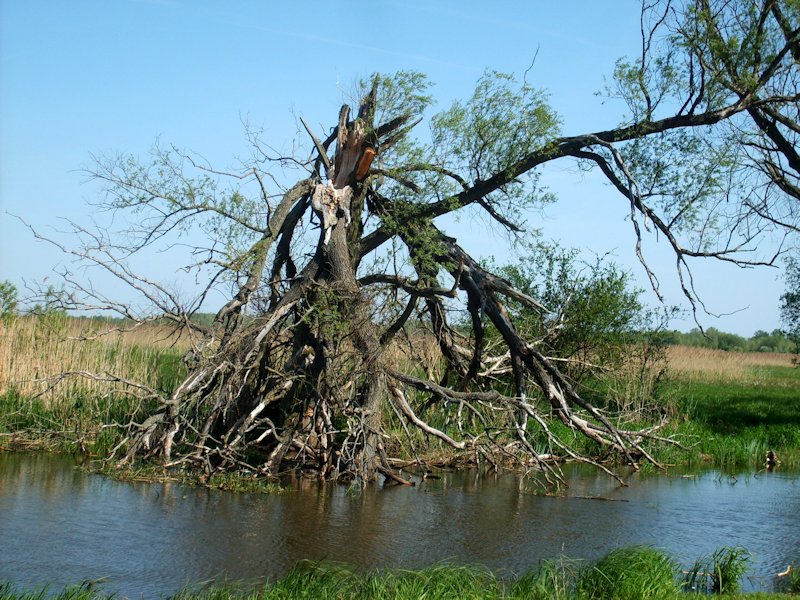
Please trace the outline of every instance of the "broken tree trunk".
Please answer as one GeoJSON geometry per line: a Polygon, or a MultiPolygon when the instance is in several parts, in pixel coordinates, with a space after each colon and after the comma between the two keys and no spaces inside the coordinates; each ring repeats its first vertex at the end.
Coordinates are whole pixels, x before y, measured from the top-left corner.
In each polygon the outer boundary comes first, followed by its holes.
{"type": "MultiPolygon", "coordinates": [[[[373,481],[379,473],[390,474],[385,445],[387,413],[404,429],[413,449],[412,427],[472,460],[550,470],[556,454],[586,461],[553,433],[537,402],[542,400],[564,424],[634,464],[640,457],[651,459],[639,442],[653,432],[623,431],[578,395],[552,362],[519,334],[504,304],[510,298],[531,310],[542,310],[541,305],[483,268],[435,226],[436,201],[418,202],[384,196],[372,175],[391,177],[411,195],[421,190],[415,182],[372,164],[416,123],[406,114],[377,126],[374,121],[377,81],[351,121],[349,106],[342,107],[334,133],[321,143],[306,125],[317,152],[314,174],[288,190],[271,215],[269,226],[248,253],[238,290],[219,312],[203,340],[187,358],[188,376],[144,420],[132,423],[118,449],[126,461],[159,457],[166,465],[188,465],[201,471],[206,480],[219,471],[244,470],[271,477],[292,469],[324,478],[373,481]],[[391,238],[402,245],[409,262],[400,270],[357,275],[363,256],[391,238]],[[320,224],[319,237],[312,244],[298,232],[310,209],[320,224]],[[460,295],[466,299],[466,319],[456,327],[449,320],[450,306],[460,295]],[[503,348],[497,356],[488,351],[486,329],[489,324],[499,333],[503,348]],[[439,353],[419,366],[414,346],[430,343],[439,353]],[[376,291],[382,287],[394,290],[394,308],[386,309],[376,291]],[[398,365],[396,338],[402,338],[410,348],[402,365],[398,365]],[[245,317],[244,309],[259,300],[261,309],[245,317]],[[368,217],[378,224],[370,233],[363,233],[368,217]],[[427,421],[427,412],[435,412],[443,424],[427,421]],[[307,243],[305,253],[293,251],[293,244],[307,243]],[[451,277],[453,285],[439,285],[439,276],[451,277]],[[335,141],[332,160],[327,154],[335,141]]],[[[451,176],[439,165],[416,166],[412,170],[451,176]]],[[[466,181],[453,176],[467,190],[466,181]]]]}

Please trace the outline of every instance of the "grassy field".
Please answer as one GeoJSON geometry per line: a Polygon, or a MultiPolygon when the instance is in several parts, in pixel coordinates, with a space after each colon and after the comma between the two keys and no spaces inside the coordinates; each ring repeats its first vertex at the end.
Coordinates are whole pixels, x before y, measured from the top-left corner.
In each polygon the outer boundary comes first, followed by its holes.
{"type": "Polygon", "coordinates": [[[672,346],[669,350],[670,377],[661,392],[674,424],[668,431],[679,436],[691,449],[690,453],[662,451],[662,458],[672,463],[709,464],[720,467],[765,466],[767,452],[772,451],[784,466],[800,467],[800,369],[793,365],[791,356],[765,353],[741,353],[672,346]]]}
{"type": "MultiPolygon", "coordinates": [[[[683,569],[664,553],[651,547],[622,547],[590,565],[563,558],[541,562],[538,569],[508,580],[480,567],[440,565],[417,571],[385,570],[378,572],[358,573],[345,566],[331,564],[301,563],[281,579],[254,590],[216,584],[200,589],[187,589],[172,597],[176,600],[222,600],[247,599],[251,600],[330,599],[443,599],[608,600],[665,600],[696,597],[700,594],[723,594],[727,598],[795,598],[800,589],[800,578],[788,576],[776,582],[776,587],[783,592],[740,594],[740,581],[746,561],[741,549],[725,548],[687,570],[683,569]]],[[[54,596],[50,590],[23,591],[0,582],[0,600],[36,600],[53,597],[65,600],[91,600],[110,597],[91,585],[77,586],[54,596]]]]}

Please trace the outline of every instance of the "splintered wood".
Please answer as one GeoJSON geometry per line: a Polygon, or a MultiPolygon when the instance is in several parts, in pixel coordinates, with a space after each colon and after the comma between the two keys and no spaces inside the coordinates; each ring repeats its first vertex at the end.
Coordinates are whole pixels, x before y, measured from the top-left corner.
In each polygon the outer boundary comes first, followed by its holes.
{"type": "Polygon", "coordinates": [[[333,182],[329,181],[326,185],[321,183],[316,185],[312,197],[312,208],[321,216],[324,233],[323,244],[327,246],[330,240],[331,233],[339,218],[340,213],[345,220],[345,225],[349,226],[351,220],[350,207],[353,191],[349,185],[339,189],[334,187],[333,182]]]}

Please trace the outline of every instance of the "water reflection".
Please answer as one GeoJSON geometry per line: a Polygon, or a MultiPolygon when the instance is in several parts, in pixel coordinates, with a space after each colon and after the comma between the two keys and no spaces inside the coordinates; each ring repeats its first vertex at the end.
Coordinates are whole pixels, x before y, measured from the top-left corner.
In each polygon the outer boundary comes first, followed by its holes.
{"type": "Polygon", "coordinates": [[[27,585],[49,583],[56,588],[87,579],[108,578],[103,589],[135,597],[156,597],[173,591],[185,584],[223,575],[233,579],[273,578],[283,574],[300,559],[344,561],[363,568],[390,567],[417,568],[444,560],[483,565],[508,572],[519,572],[535,567],[541,559],[561,555],[592,560],[621,545],[648,544],[663,548],[686,564],[725,545],[742,545],[754,553],[752,576],[766,580],[800,558],[800,520],[800,479],[794,474],[740,475],[736,481],[712,472],[693,477],[633,476],[625,489],[604,475],[577,469],[568,474],[570,485],[568,498],[542,497],[535,484],[510,475],[477,477],[475,473],[450,473],[414,487],[373,488],[355,493],[342,486],[297,485],[293,492],[276,496],[233,494],[170,484],[121,483],[77,470],[68,459],[42,455],[0,454],[0,578],[27,585]]]}

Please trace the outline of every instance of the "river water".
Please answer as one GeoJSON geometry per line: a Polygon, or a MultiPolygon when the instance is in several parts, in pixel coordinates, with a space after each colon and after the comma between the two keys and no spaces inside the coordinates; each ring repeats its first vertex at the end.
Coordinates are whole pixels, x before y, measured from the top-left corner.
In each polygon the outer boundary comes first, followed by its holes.
{"type": "Polygon", "coordinates": [[[279,495],[239,494],[169,484],[123,483],[75,468],[71,459],[49,455],[0,453],[0,579],[24,586],[50,585],[55,590],[86,580],[102,579],[101,590],[129,597],[158,597],[211,578],[257,581],[282,576],[300,559],[346,562],[360,568],[419,568],[443,561],[484,565],[511,575],[536,567],[541,559],[562,556],[593,560],[622,545],[647,544],[661,548],[686,565],[724,546],[742,545],[752,553],[749,586],[768,589],[775,575],[791,563],[800,564],[800,474],[771,473],[727,475],[709,471],[688,475],[632,475],[626,488],[602,474],[577,468],[567,472],[570,485],[565,497],[545,497],[533,482],[513,475],[478,475],[473,472],[448,473],[413,487],[397,486],[354,491],[342,486],[301,486],[279,495]]]}

